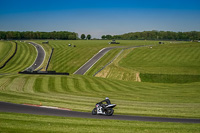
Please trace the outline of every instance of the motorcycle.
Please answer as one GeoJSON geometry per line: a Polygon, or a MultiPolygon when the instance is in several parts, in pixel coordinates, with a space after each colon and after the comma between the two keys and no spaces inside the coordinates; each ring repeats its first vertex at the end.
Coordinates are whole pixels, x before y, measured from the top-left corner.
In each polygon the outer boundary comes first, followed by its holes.
{"type": "Polygon", "coordinates": [[[95,106],[95,107],[92,111],[92,115],[98,115],[96,114],[100,115],[98,114],[103,115],[112,116],[114,112],[113,108],[117,105],[115,104],[113,104],[105,105],[105,109],[103,110],[102,104],[101,106],[98,102],[95,106]]]}

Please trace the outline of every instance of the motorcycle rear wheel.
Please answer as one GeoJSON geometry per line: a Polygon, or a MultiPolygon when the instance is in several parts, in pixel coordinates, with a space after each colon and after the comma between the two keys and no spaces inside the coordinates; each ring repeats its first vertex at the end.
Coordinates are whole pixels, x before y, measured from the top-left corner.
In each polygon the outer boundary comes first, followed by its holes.
{"type": "Polygon", "coordinates": [[[115,111],[111,108],[109,108],[108,110],[107,108],[106,115],[108,116],[112,116],[114,112],[115,111]]]}
{"type": "Polygon", "coordinates": [[[92,111],[92,115],[97,115],[97,108],[94,108],[92,111]]]}

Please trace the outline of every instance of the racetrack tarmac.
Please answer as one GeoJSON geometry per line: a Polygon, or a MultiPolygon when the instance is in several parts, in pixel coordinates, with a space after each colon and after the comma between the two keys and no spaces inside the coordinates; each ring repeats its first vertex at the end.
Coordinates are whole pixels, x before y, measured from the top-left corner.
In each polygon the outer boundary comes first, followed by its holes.
{"type": "Polygon", "coordinates": [[[84,75],[96,62],[108,52],[112,49],[117,47],[106,47],[108,48],[104,48],[101,50],[87,62],[82,66],[75,72],[73,73],[75,74],[84,75]]]}
{"type": "MultiPolygon", "coordinates": [[[[93,115],[90,113],[85,112],[67,111],[69,110],[56,109],[40,107],[24,105],[20,104],[16,104],[4,102],[0,102],[0,112],[4,112],[23,113],[27,114],[44,115],[53,116],[72,117],[86,118],[101,119],[106,119],[123,120],[138,121],[142,121],[161,122],[170,122],[189,123],[200,123],[200,119],[196,119],[178,118],[170,118],[156,117],[140,116],[136,116],[118,115],[109,116],[99,115],[93,115]]],[[[92,107],[91,110],[93,109],[92,107]]]]}
{"type": "Polygon", "coordinates": [[[38,54],[37,55],[35,62],[32,64],[33,65],[28,68],[33,68],[33,70],[37,69],[43,62],[45,57],[45,52],[43,48],[41,48],[43,47],[35,43],[31,42],[28,43],[33,44],[31,45],[35,46],[36,49],[38,54]]]}

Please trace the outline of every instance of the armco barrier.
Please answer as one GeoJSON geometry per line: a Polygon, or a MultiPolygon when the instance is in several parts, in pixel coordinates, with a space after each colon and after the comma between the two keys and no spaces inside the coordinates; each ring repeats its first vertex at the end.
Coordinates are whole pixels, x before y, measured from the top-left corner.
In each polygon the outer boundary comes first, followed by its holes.
{"type": "Polygon", "coordinates": [[[0,67],[1,70],[4,66],[5,67],[6,64],[13,58],[17,51],[17,45],[18,47],[17,42],[15,42],[16,46],[15,50],[12,56],[0,67]]]}
{"type": "Polygon", "coordinates": [[[51,59],[54,49],[54,48],[52,48],[52,52],[51,53],[46,67],[46,72],[47,70],[51,59]]]}
{"type": "Polygon", "coordinates": [[[34,74],[47,75],[69,75],[69,73],[58,73],[55,71],[32,71],[34,72],[22,71],[24,72],[19,72],[19,74],[34,74]]]}

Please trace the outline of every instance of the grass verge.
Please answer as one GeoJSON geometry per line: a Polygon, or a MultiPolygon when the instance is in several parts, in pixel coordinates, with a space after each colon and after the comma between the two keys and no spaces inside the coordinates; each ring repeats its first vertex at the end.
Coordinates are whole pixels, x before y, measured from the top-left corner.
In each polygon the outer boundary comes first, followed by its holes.
{"type": "Polygon", "coordinates": [[[96,103],[107,97],[111,98],[111,102],[117,104],[115,111],[116,114],[137,115],[155,116],[172,117],[177,117],[200,118],[200,101],[199,96],[200,92],[199,88],[200,84],[199,82],[195,83],[182,84],[150,83],[122,81],[118,80],[101,78],[86,76],[80,76],[76,75],[68,76],[62,76],[48,75],[44,76],[38,75],[0,75],[0,101],[10,102],[24,104],[22,103],[38,104],[42,103],[42,105],[53,106],[60,107],[69,108],[75,111],[91,112],[95,104],[96,103]]]}
{"type": "Polygon", "coordinates": [[[0,111],[0,122],[1,120],[0,128],[0,132],[43,132],[41,133],[50,132],[88,132],[109,132],[113,133],[120,132],[129,133],[133,132],[148,133],[158,133],[163,132],[168,133],[186,133],[190,132],[195,133],[199,133],[200,128],[200,124],[195,124],[171,123],[147,122],[131,121],[109,120],[93,119],[79,118],[61,117],[47,116],[31,115],[27,114],[5,113],[1,113],[0,111]]]}
{"type": "Polygon", "coordinates": [[[31,45],[26,43],[21,42],[17,42],[18,44],[18,49],[14,57],[8,62],[4,68],[0,69],[0,73],[17,73],[17,72],[25,70],[27,68],[32,65],[36,57],[36,51],[34,47],[34,46],[31,45]]]}
{"type": "Polygon", "coordinates": [[[0,57],[0,67],[3,66],[6,61],[14,54],[16,48],[16,44],[13,42],[4,41],[0,41],[0,54],[1,52],[0,57]]]}
{"type": "Polygon", "coordinates": [[[172,75],[166,74],[149,74],[145,73],[145,74],[140,73],[140,77],[142,80],[142,82],[146,82],[159,83],[187,83],[196,82],[200,82],[200,75],[174,75],[170,74],[172,75]]]}

